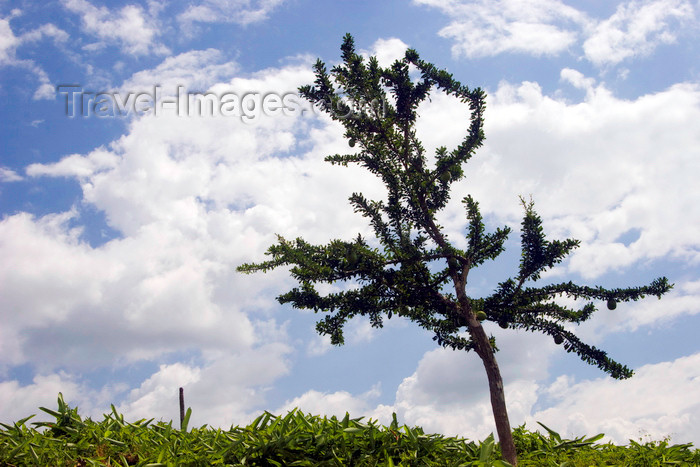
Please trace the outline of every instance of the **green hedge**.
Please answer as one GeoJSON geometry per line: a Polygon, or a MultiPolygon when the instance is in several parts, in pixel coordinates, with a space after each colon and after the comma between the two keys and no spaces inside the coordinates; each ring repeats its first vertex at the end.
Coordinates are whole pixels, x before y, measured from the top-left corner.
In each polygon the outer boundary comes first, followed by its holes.
{"type": "MultiPolygon", "coordinates": [[[[141,420],[130,423],[112,406],[112,412],[99,422],[81,418],[76,408],[70,408],[59,394],[57,411],[39,408],[54,417],[56,422],[26,423],[33,417],[28,417],[11,425],[3,424],[0,433],[0,466],[206,466],[215,465],[240,466],[508,466],[500,458],[498,447],[492,436],[478,443],[460,438],[425,433],[418,427],[399,426],[395,416],[390,426],[381,426],[371,420],[345,418],[313,416],[294,410],[281,417],[265,412],[247,426],[221,430],[205,426],[188,430],[189,409],[182,427],[176,428],[170,423],[141,420]]],[[[521,466],[664,466],[668,465],[691,466],[700,464],[700,451],[691,449],[691,444],[669,445],[668,441],[642,443],[631,441],[628,447],[597,443],[604,435],[570,440],[562,439],[558,433],[543,425],[546,434],[529,431],[521,427],[513,431],[521,466]]]]}

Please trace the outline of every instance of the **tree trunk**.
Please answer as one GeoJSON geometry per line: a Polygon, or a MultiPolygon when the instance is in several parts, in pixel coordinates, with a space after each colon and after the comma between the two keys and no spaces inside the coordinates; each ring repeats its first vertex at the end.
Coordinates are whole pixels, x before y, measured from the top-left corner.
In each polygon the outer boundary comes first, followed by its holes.
{"type": "Polygon", "coordinates": [[[468,318],[470,334],[475,344],[477,353],[482,360],[488,378],[491,404],[503,459],[514,466],[517,466],[517,455],[514,443],[506,406],[503,382],[495,356],[487,335],[478,320],[472,315],[468,318]]]}

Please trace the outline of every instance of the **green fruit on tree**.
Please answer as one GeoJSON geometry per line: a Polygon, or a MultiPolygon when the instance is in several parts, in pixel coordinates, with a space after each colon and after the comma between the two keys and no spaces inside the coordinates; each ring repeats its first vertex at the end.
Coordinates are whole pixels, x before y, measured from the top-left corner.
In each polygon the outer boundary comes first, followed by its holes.
{"type": "Polygon", "coordinates": [[[487,314],[483,311],[480,310],[476,312],[476,316],[477,320],[482,321],[486,319],[487,318],[487,314]]]}
{"type": "Polygon", "coordinates": [[[562,344],[564,339],[563,338],[561,335],[556,335],[555,334],[554,339],[555,344],[559,345],[562,344]]]}
{"type": "Polygon", "coordinates": [[[615,300],[611,298],[612,299],[608,299],[607,303],[607,307],[609,310],[613,310],[616,309],[616,302],[615,300]]]}
{"type": "Polygon", "coordinates": [[[502,320],[498,322],[499,326],[503,329],[507,329],[508,327],[508,322],[503,320],[502,320]]]}
{"type": "Polygon", "coordinates": [[[354,147],[356,143],[356,140],[353,138],[352,137],[349,141],[349,145],[350,147],[354,147]]]}

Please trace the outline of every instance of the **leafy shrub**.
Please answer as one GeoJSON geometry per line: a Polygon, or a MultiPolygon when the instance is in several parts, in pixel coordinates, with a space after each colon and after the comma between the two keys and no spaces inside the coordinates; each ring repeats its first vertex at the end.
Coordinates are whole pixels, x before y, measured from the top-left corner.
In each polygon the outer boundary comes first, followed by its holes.
{"type": "MultiPolygon", "coordinates": [[[[265,412],[246,427],[232,427],[226,431],[205,426],[188,430],[189,409],[179,430],[169,422],[140,419],[133,423],[127,422],[114,406],[101,422],[81,418],[77,408],[70,408],[59,393],[57,410],[39,408],[55,418],[55,422],[36,422],[26,426],[33,415],[11,424],[0,424],[0,467],[39,466],[66,466],[75,467],[98,466],[257,466],[262,467],[293,466],[377,466],[504,467],[510,465],[501,460],[500,450],[492,435],[478,444],[465,439],[425,433],[420,427],[399,426],[395,414],[390,426],[381,426],[371,420],[364,422],[362,418],[318,417],[294,410],[281,417],[265,412]]],[[[593,466],[700,466],[700,451],[691,449],[692,444],[670,445],[668,441],[630,442],[629,446],[597,443],[604,435],[568,440],[541,423],[546,435],[519,427],[513,433],[522,466],[588,467],[593,466]]]]}

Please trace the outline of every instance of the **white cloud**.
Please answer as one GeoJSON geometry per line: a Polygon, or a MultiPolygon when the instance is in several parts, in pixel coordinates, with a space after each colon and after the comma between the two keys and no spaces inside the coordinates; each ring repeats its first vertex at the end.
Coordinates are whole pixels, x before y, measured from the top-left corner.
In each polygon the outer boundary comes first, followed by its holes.
{"type": "Polygon", "coordinates": [[[95,249],[79,241],[80,230],[69,226],[75,212],[34,219],[25,213],[7,217],[0,224],[4,262],[0,271],[2,295],[1,300],[3,319],[2,337],[3,364],[17,365],[30,361],[47,371],[58,366],[68,369],[89,368],[150,358],[184,348],[241,350],[255,344],[256,338],[251,320],[235,304],[216,301],[214,280],[220,273],[222,263],[198,257],[200,247],[175,232],[161,231],[153,227],[145,228],[137,235],[113,241],[95,249]]]}
{"type": "Polygon", "coordinates": [[[533,1],[511,0],[464,2],[449,0],[414,0],[415,3],[431,6],[440,9],[452,19],[451,23],[440,31],[440,35],[454,40],[452,51],[454,56],[465,56],[470,58],[488,56],[504,53],[526,53],[534,55],[556,55],[570,48],[578,39],[579,33],[578,28],[588,22],[586,16],[578,10],[557,0],[541,0],[533,1]]]}
{"type": "Polygon", "coordinates": [[[14,171],[10,169],[4,167],[0,167],[0,182],[14,182],[23,180],[23,177],[19,175],[14,171]]]}
{"type": "MultiPolygon", "coordinates": [[[[345,206],[347,194],[352,192],[351,180],[343,176],[348,173],[323,162],[321,154],[346,150],[341,131],[336,125],[309,130],[307,144],[315,151],[302,157],[287,157],[298,143],[295,132],[307,130],[311,117],[303,115],[300,108],[291,108],[289,115],[266,116],[259,107],[251,122],[247,123],[236,117],[179,117],[172,112],[155,118],[145,117],[133,123],[129,133],[112,144],[108,150],[98,149],[83,158],[70,156],[57,163],[30,166],[29,174],[65,175],[71,172],[86,178],[83,184],[85,200],[104,210],[111,226],[130,236],[153,222],[175,223],[191,232],[207,229],[207,224],[212,218],[231,216],[232,225],[240,223],[238,228],[250,228],[264,232],[267,239],[273,231],[291,230],[290,235],[308,223],[315,226],[312,231],[319,231],[321,222],[335,232],[345,232],[337,225],[343,225],[351,218],[359,225],[350,207],[335,209],[326,217],[319,214],[329,209],[324,200],[308,198],[295,181],[301,179],[313,180],[320,188],[340,193],[339,198],[345,206]],[[338,215],[345,219],[338,224],[338,215]]],[[[235,92],[240,96],[250,93],[260,96],[268,92],[295,97],[298,84],[312,81],[313,77],[307,66],[293,65],[283,69],[263,71],[249,78],[239,78],[210,87],[213,93],[235,92]]],[[[366,186],[374,186],[373,180],[361,183],[366,186]]],[[[191,66],[197,68],[200,62],[194,61],[191,66]]]]}
{"type": "Polygon", "coordinates": [[[380,394],[379,387],[375,386],[365,393],[355,396],[346,391],[339,391],[332,393],[323,393],[315,390],[311,390],[287,402],[280,408],[273,412],[280,415],[296,408],[305,413],[310,413],[316,415],[322,415],[342,417],[348,412],[353,418],[365,415],[370,410],[372,403],[380,394]]]}
{"type": "Polygon", "coordinates": [[[49,100],[54,99],[56,94],[55,90],[55,86],[52,84],[47,82],[40,85],[37,89],[33,95],[33,99],[36,100],[46,99],[49,100]]]}
{"type": "Polygon", "coordinates": [[[309,341],[306,347],[306,353],[308,356],[317,357],[325,354],[333,348],[333,345],[331,344],[330,337],[326,335],[315,335],[313,339],[309,341]]]}
{"type": "Polygon", "coordinates": [[[51,164],[30,164],[26,169],[27,175],[33,177],[43,176],[66,177],[73,177],[80,178],[89,177],[101,171],[115,168],[120,160],[114,154],[101,148],[91,152],[86,158],[79,154],[75,154],[65,157],[58,162],[51,164]]]}
{"type": "MultiPolygon", "coordinates": [[[[267,288],[273,287],[276,293],[289,280],[282,271],[266,275],[246,276],[235,272],[236,266],[259,257],[277,232],[292,238],[302,233],[311,241],[326,241],[329,235],[344,236],[367,228],[345,201],[357,184],[348,174],[356,173],[323,162],[323,155],[348,149],[338,125],[297,111],[272,117],[263,115],[249,123],[233,117],[179,117],[173,113],[132,119],[127,134],[110,144],[83,155],[72,154],[53,164],[32,164],[26,169],[29,176],[75,177],[83,189],[83,206],[89,204],[101,211],[121,236],[94,248],[81,240],[79,210],[37,218],[23,212],[0,220],[0,307],[3,324],[0,337],[3,368],[34,362],[38,371],[49,374],[59,367],[72,374],[108,366],[143,361],[161,362],[171,352],[201,352],[204,362],[164,366],[124,400],[119,409],[133,416],[170,416],[170,402],[163,402],[169,387],[181,376],[199,423],[223,424],[241,420],[264,402],[265,388],[289,369],[284,357],[290,350],[285,326],[275,319],[276,304],[267,288]],[[304,187],[312,185],[326,191],[324,197],[310,196],[304,187]]],[[[295,92],[299,85],[314,80],[308,63],[269,70],[211,86],[243,92],[295,92]]],[[[196,76],[201,60],[180,60],[173,75],[196,76]]],[[[368,337],[360,327],[355,334],[359,342],[368,337]]],[[[362,189],[375,186],[372,182],[360,181],[362,189]]]]}
{"type": "Polygon", "coordinates": [[[689,316],[700,314],[700,290],[698,290],[698,281],[688,281],[684,282],[676,282],[672,291],[659,300],[653,296],[641,301],[620,304],[614,312],[606,310],[603,304],[602,310],[583,326],[577,334],[584,339],[597,340],[605,336],[619,332],[634,332],[642,329],[649,329],[660,328],[671,325],[675,319],[682,315],[689,316]]]}
{"type": "Polygon", "coordinates": [[[682,24],[692,22],[694,18],[693,5],[687,0],[657,0],[655,1],[633,1],[619,5],[612,17],[598,23],[584,43],[583,48],[586,57],[595,64],[599,66],[615,64],[632,57],[649,55],[659,45],[675,42],[682,24]]]}
{"type": "Polygon", "coordinates": [[[168,49],[157,41],[159,30],[155,20],[141,7],[137,5],[127,5],[118,10],[111,10],[105,7],[96,7],[86,0],[63,0],[63,6],[71,12],[81,16],[83,27],[87,33],[98,38],[101,42],[90,44],[88,49],[98,49],[107,44],[114,43],[118,44],[124,52],[136,56],[153,53],[162,54],[170,53],[168,49]]]}
{"type": "MultiPolygon", "coordinates": [[[[700,171],[700,132],[694,122],[700,120],[700,90],[696,85],[682,84],[632,100],[618,99],[602,85],[590,88],[583,102],[572,103],[545,95],[537,83],[525,82],[517,85],[503,83],[489,95],[485,120],[487,141],[466,168],[467,181],[455,186],[455,196],[443,219],[458,240],[462,236],[463,208],[459,202],[463,194],[471,193],[480,204],[484,214],[517,227],[521,214],[517,196],[532,194],[538,211],[543,218],[546,232],[556,238],[571,236],[582,240],[582,246],[573,252],[567,270],[591,279],[606,272],[665,257],[697,265],[700,217],[694,201],[700,196],[692,175],[700,171]]],[[[437,96],[422,111],[420,134],[428,149],[443,144],[453,148],[465,131],[463,123],[466,107],[442,96],[437,96]],[[437,124],[439,115],[452,124],[437,124]]],[[[567,72],[568,77],[582,86],[593,86],[593,82],[577,73],[567,72]]]]}
{"type": "Polygon", "coordinates": [[[15,57],[15,51],[20,42],[20,41],[14,34],[10,25],[10,20],[12,16],[5,18],[0,18],[0,65],[6,64],[12,62],[15,57]]]}
{"type": "Polygon", "coordinates": [[[154,85],[160,85],[163,95],[172,95],[177,92],[178,86],[182,86],[184,90],[199,91],[205,90],[215,83],[232,78],[237,70],[238,66],[235,62],[226,62],[221,52],[215,49],[208,49],[200,51],[190,51],[174,56],[168,57],[154,69],[144,70],[136,73],[124,82],[120,87],[121,93],[151,92],[154,85]]]}
{"type": "Polygon", "coordinates": [[[234,0],[203,0],[197,4],[191,5],[182,13],[178,16],[178,20],[183,23],[188,27],[193,23],[197,22],[208,23],[234,23],[245,25],[262,21],[266,19],[275,8],[282,4],[284,0],[234,0]]]}
{"type": "MultiPolygon", "coordinates": [[[[72,378],[64,373],[59,374],[37,375],[30,384],[22,386],[15,380],[0,382],[0,404],[3,408],[0,421],[4,423],[11,423],[34,414],[36,416],[27,423],[39,421],[51,421],[51,417],[37,408],[44,407],[55,410],[57,405],[57,395],[62,392],[66,401],[76,398],[85,399],[86,391],[72,378]]],[[[81,415],[85,415],[83,411],[81,406],[81,415]]]]}
{"type": "Polygon", "coordinates": [[[138,387],[131,390],[126,402],[120,405],[119,412],[135,419],[146,418],[152,418],[156,414],[161,414],[162,419],[166,421],[170,420],[177,421],[179,417],[179,407],[176,403],[180,387],[185,387],[200,380],[201,376],[201,368],[193,367],[183,363],[175,363],[168,365],[160,365],[159,371],[149,377],[138,387]]]}
{"type": "Polygon", "coordinates": [[[266,389],[278,378],[289,372],[289,365],[285,359],[290,350],[286,345],[274,343],[232,354],[219,354],[201,366],[183,363],[161,365],[158,371],[142,382],[140,386],[130,391],[124,402],[117,409],[129,419],[152,418],[179,421],[178,388],[183,387],[186,406],[192,408],[191,426],[200,426],[206,424],[216,427],[228,428],[229,426],[248,423],[264,404],[266,389]]]}
{"type": "Polygon", "coordinates": [[[401,40],[397,38],[390,38],[388,39],[378,39],[371,47],[369,51],[359,51],[366,58],[371,56],[375,56],[382,67],[390,67],[395,61],[403,58],[409,46],[401,40]]]}
{"type": "Polygon", "coordinates": [[[245,425],[260,411],[265,401],[265,394],[273,380],[290,372],[286,357],[290,350],[289,346],[279,343],[272,343],[234,353],[216,352],[202,364],[184,363],[161,364],[157,370],[135,387],[127,383],[114,380],[98,390],[88,388],[81,378],[65,372],[36,375],[31,383],[23,385],[14,380],[0,382],[0,402],[4,409],[0,417],[0,422],[9,423],[33,414],[38,415],[31,421],[48,420],[52,418],[37,409],[42,406],[55,410],[57,396],[60,391],[71,408],[78,406],[80,416],[100,419],[102,414],[110,412],[110,405],[118,397],[126,393],[123,401],[116,405],[117,411],[130,421],[146,418],[173,422],[177,424],[179,419],[178,388],[183,387],[186,406],[192,408],[191,426],[209,425],[215,427],[227,428],[232,425],[245,425]]]}
{"type": "MultiPolygon", "coordinates": [[[[491,408],[486,374],[482,363],[476,354],[439,348],[425,353],[412,375],[404,379],[398,388],[393,406],[379,406],[375,412],[375,417],[384,420],[391,411],[395,411],[402,423],[421,426],[428,432],[463,436],[475,439],[482,439],[495,430],[491,408]]],[[[500,351],[496,354],[504,381],[510,421],[513,427],[523,423],[538,398],[536,381],[546,378],[548,364],[556,346],[547,337],[530,333],[503,332],[499,329],[487,329],[495,334],[500,351]]]]}
{"type": "Polygon", "coordinates": [[[35,29],[27,32],[21,35],[21,42],[35,42],[47,37],[52,38],[55,42],[64,43],[69,39],[69,34],[51,23],[47,23],[35,29]]]}
{"type": "Polygon", "coordinates": [[[534,428],[537,420],[555,429],[562,435],[574,436],[591,435],[601,432],[616,443],[624,444],[630,439],[637,440],[643,435],[649,435],[651,439],[660,440],[669,435],[674,443],[695,442],[700,435],[700,406],[695,398],[687,396],[700,392],[700,354],[695,354],[668,362],[646,365],[638,369],[632,378],[622,381],[606,378],[576,382],[567,377],[559,377],[546,391],[556,401],[552,407],[533,412],[527,422],[534,428]]]}
{"type": "Polygon", "coordinates": [[[627,59],[648,55],[660,45],[674,42],[686,27],[694,23],[695,15],[692,4],[687,0],[657,0],[631,1],[619,4],[613,15],[606,19],[592,18],[581,10],[565,4],[559,0],[540,0],[534,1],[512,0],[484,1],[434,0],[413,0],[418,4],[430,6],[442,10],[451,20],[450,24],[441,30],[439,34],[454,41],[452,52],[454,56],[472,58],[498,55],[504,53],[519,53],[537,56],[548,55],[558,55],[566,51],[573,52],[581,47],[585,57],[598,67],[617,64],[627,59]]]}
{"type": "Polygon", "coordinates": [[[159,361],[162,356],[173,352],[194,351],[199,352],[206,363],[199,365],[165,365],[126,397],[118,409],[132,419],[146,417],[170,419],[177,406],[166,396],[180,385],[187,388],[188,403],[196,413],[192,422],[221,425],[244,422],[247,415],[264,402],[264,390],[274,379],[288,372],[286,334],[276,322],[264,319],[263,311],[253,307],[246,315],[241,307],[254,305],[262,287],[260,282],[246,280],[231,270],[243,260],[234,261],[225,267],[199,242],[192,243],[175,232],[146,227],[141,234],[111,241],[99,248],[92,248],[79,241],[80,230],[68,226],[76,212],[35,219],[24,213],[8,217],[0,223],[0,244],[4,260],[0,272],[0,308],[3,325],[0,331],[0,369],[32,362],[40,374],[50,374],[53,368],[65,368],[66,373],[50,385],[42,384],[40,389],[10,381],[3,383],[0,392],[8,400],[22,395],[24,403],[2,416],[17,419],[35,412],[39,405],[54,406],[45,400],[61,391],[81,406],[81,415],[100,415],[125,389],[109,390],[100,396],[76,383],[72,375],[98,368],[127,365],[135,361],[159,361]]]}
{"type": "MultiPolygon", "coordinates": [[[[696,440],[699,434],[697,421],[700,416],[700,405],[686,394],[697,394],[700,377],[698,370],[699,354],[679,358],[674,361],[647,365],[637,369],[631,379],[621,381],[606,377],[575,382],[572,376],[562,375],[549,385],[544,385],[550,360],[557,348],[549,338],[528,333],[515,335],[511,333],[500,337],[501,351],[497,354],[503,375],[510,422],[512,426],[526,424],[529,429],[543,431],[536,421],[544,423],[566,437],[589,436],[602,432],[618,445],[646,434],[657,441],[671,435],[674,442],[687,442],[696,440]]],[[[495,430],[486,379],[482,364],[476,355],[437,349],[426,353],[413,374],[405,379],[399,387],[394,405],[379,405],[368,413],[374,418],[388,424],[392,412],[396,412],[401,423],[421,426],[427,431],[482,440],[495,430]]],[[[358,404],[364,400],[359,398],[352,403],[358,404]]]]}
{"type": "Polygon", "coordinates": [[[593,91],[595,82],[595,79],[591,78],[587,78],[580,72],[576,70],[568,68],[561,69],[560,75],[561,79],[569,83],[575,87],[589,92],[593,91]]]}
{"type": "Polygon", "coordinates": [[[33,96],[34,100],[47,99],[53,99],[55,95],[54,85],[51,83],[47,73],[38,65],[33,60],[17,58],[17,49],[23,45],[30,43],[39,41],[45,37],[50,37],[56,42],[65,42],[68,38],[68,34],[54,25],[49,23],[24,33],[19,36],[15,35],[10,24],[10,19],[23,15],[20,9],[14,9],[8,17],[0,18],[0,67],[5,66],[13,66],[23,68],[34,74],[40,85],[35,92],[33,96]]]}
{"type": "Polygon", "coordinates": [[[364,318],[354,319],[348,322],[345,331],[349,345],[356,345],[372,341],[377,335],[378,331],[377,328],[372,327],[370,321],[364,318]]]}

